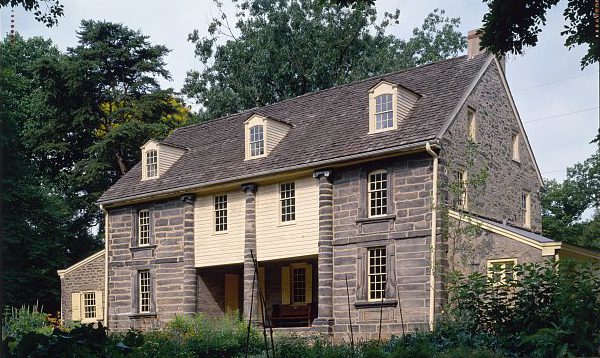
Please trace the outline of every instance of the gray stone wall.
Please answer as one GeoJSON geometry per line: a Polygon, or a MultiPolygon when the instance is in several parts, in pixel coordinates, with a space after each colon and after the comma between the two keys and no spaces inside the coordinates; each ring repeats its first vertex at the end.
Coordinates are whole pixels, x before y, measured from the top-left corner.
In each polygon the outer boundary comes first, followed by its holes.
{"type": "Polygon", "coordinates": [[[72,293],[80,293],[86,291],[103,291],[102,297],[96,297],[97,300],[100,299],[104,300],[105,280],[105,255],[100,256],[64,275],[61,279],[61,315],[64,322],[72,321],[72,293]]]}
{"type": "Polygon", "coordinates": [[[441,156],[443,164],[440,173],[444,174],[444,168],[449,173],[458,168],[468,167],[464,160],[466,152],[468,133],[467,107],[475,110],[477,123],[476,140],[478,147],[474,156],[475,162],[470,170],[471,174],[479,172],[484,165],[489,166],[489,177],[484,190],[476,195],[469,195],[468,209],[471,213],[500,221],[506,220],[510,225],[524,227],[519,214],[520,195],[524,190],[531,193],[531,231],[541,232],[541,209],[539,197],[541,186],[536,174],[535,164],[526,147],[526,137],[520,131],[517,119],[512,110],[508,96],[504,90],[499,71],[492,63],[458,113],[456,120],[449,128],[443,139],[441,156]],[[520,151],[520,162],[512,160],[512,136],[515,132],[521,134],[520,151]]]}
{"type": "Polygon", "coordinates": [[[379,331],[379,319],[381,310],[383,337],[401,333],[403,322],[407,332],[417,329],[426,329],[428,324],[431,251],[431,215],[432,159],[428,154],[422,153],[338,170],[333,173],[333,192],[334,260],[333,299],[335,324],[333,333],[336,338],[347,339],[350,333],[346,284],[347,277],[350,300],[350,312],[355,338],[377,338],[379,331]],[[365,256],[368,248],[386,246],[388,258],[388,277],[389,283],[383,306],[379,303],[367,302],[366,292],[367,266],[365,256]],[[367,218],[367,175],[371,170],[387,169],[389,188],[388,216],[380,218],[367,218]]]}
{"type": "MultiPolygon", "coordinates": [[[[487,261],[499,259],[517,259],[517,263],[540,263],[553,257],[543,257],[541,250],[521,242],[506,237],[475,226],[473,226],[473,233],[457,240],[448,240],[449,256],[455,256],[448,260],[454,263],[452,268],[466,274],[475,273],[473,272],[487,273],[487,261]]],[[[457,221],[453,219],[453,224],[457,221]]]]}
{"type": "Polygon", "coordinates": [[[125,330],[131,328],[144,330],[161,326],[176,314],[192,314],[196,312],[197,277],[194,265],[193,204],[193,197],[185,196],[165,201],[113,209],[109,209],[109,249],[108,254],[109,278],[108,323],[111,330],[125,330]],[[138,313],[137,282],[139,270],[149,270],[151,277],[152,296],[151,303],[151,314],[142,314],[138,313]],[[150,245],[146,247],[137,247],[137,212],[142,209],[149,209],[151,218],[151,232],[150,245]]]}

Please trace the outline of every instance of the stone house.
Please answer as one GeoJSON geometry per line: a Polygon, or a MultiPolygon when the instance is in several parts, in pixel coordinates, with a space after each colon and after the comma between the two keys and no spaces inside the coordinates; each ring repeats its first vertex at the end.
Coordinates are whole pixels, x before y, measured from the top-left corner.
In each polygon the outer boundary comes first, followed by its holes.
{"type": "Polygon", "coordinates": [[[152,140],[141,147],[143,160],[100,197],[99,202],[105,213],[105,250],[61,272],[63,317],[67,320],[104,321],[112,331],[159,328],[174,316],[201,313],[214,317],[235,310],[248,317],[259,312],[257,296],[262,295],[268,312],[279,326],[309,326],[311,330],[343,339],[349,335],[349,310],[357,337],[369,338],[378,334],[380,318],[383,336],[432,327],[444,301],[444,272],[450,269],[490,271],[502,276],[513,263],[534,262],[566,256],[598,260],[600,253],[541,237],[540,198],[542,179],[506,81],[502,61],[479,51],[478,38],[470,33],[468,55],[347,84],[175,130],[163,141],[152,140]],[[457,223],[477,226],[476,235],[450,240],[446,228],[457,223]],[[480,172],[487,173],[485,184],[475,190],[468,179],[480,172]],[[451,194],[458,183],[458,197],[451,194]]]}

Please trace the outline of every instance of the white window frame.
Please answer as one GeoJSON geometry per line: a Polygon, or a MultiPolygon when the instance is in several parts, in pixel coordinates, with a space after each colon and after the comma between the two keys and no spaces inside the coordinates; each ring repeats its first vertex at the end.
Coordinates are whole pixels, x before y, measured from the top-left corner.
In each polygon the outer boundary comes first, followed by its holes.
{"type": "Polygon", "coordinates": [[[513,133],[511,142],[512,148],[512,160],[518,162],[520,162],[520,134],[518,133],[513,133]]]}
{"type": "Polygon", "coordinates": [[[475,109],[471,108],[472,107],[467,107],[468,132],[468,138],[473,142],[477,142],[477,118],[475,109]]]}
{"type": "MultiPolygon", "coordinates": [[[[504,258],[502,259],[497,259],[487,260],[487,275],[489,280],[492,280],[495,285],[505,284],[507,281],[507,265],[510,264],[513,268],[517,263],[517,258],[504,258]],[[493,271],[495,266],[502,266],[501,271],[497,272],[493,271]],[[496,279],[495,276],[497,274],[499,275],[499,279],[496,279]]],[[[513,280],[516,278],[515,273],[513,269],[510,270],[513,280]]]]}
{"type": "Polygon", "coordinates": [[[137,242],[138,246],[146,246],[150,245],[151,227],[151,217],[149,209],[138,210],[138,237],[137,242]]]}
{"type": "Polygon", "coordinates": [[[265,128],[265,124],[257,124],[252,126],[248,128],[249,157],[254,158],[264,156],[266,153],[265,128]],[[259,133],[252,133],[255,128],[259,133]],[[254,150],[258,150],[257,154],[254,150]]]}
{"type": "Polygon", "coordinates": [[[531,228],[531,193],[527,191],[523,191],[520,196],[519,206],[520,212],[520,216],[523,226],[527,228],[531,228]]]}
{"type": "Polygon", "coordinates": [[[150,149],[145,151],[145,177],[146,179],[157,178],[159,174],[158,171],[158,150],[156,149],[150,149]],[[152,162],[151,159],[153,156],[154,160],[152,162]],[[154,154],[151,158],[150,154],[154,154]]]}
{"type": "Polygon", "coordinates": [[[82,314],[81,318],[82,322],[89,321],[95,321],[98,316],[97,308],[97,304],[96,299],[97,301],[96,292],[94,291],[87,291],[81,293],[81,306],[82,314]],[[88,308],[90,308],[93,313],[93,316],[88,316],[88,308]]]}
{"type": "MultiPolygon", "coordinates": [[[[382,81],[368,91],[369,95],[369,134],[373,134],[397,129],[398,124],[398,101],[399,91],[397,85],[386,81],[382,81]],[[377,98],[382,98],[381,95],[391,95],[392,126],[383,128],[377,128],[377,114],[383,113],[382,111],[378,111],[377,98]]],[[[384,112],[389,112],[389,109],[384,112]]]]}
{"type": "Polygon", "coordinates": [[[384,93],[375,97],[375,131],[384,131],[395,127],[395,115],[393,95],[392,93],[384,93]],[[385,119],[383,118],[385,115],[385,119]],[[383,125],[385,122],[385,126],[383,125]]]}
{"type": "Polygon", "coordinates": [[[216,234],[223,234],[228,232],[229,197],[226,193],[221,195],[215,195],[213,198],[213,232],[216,234]]]}
{"type": "Polygon", "coordinates": [[[387,271],[387,249],[385,246],[367,248],[367,301],[380,301],[385,299],[388,272],[387,271]],[[372,287],[373,284],[376,287],[372,287]]]}
{"type": "Polygon", "coordinates": [[[150,313],[152,310],[152,288],[150,270],[144,270],[142,271],[138,271],[138,313],[150,313]]]}
{"type": "Polygon", "coordinates": [[[368,217],[379,217],[388,215],[387,210],[388,206],[389,175],[387,170],[376,170],[368,173],[367,178],[367,203],[368,217]],[[372,183],[385,183],[385,188],[372,188],[372,183]],[[372,181],[372,177],[383,174],[385,175],[385,180],[378,180],[372,181]],[[372,203],[373,200],[385,201],[385,204],[373,206],[372,203]],[[377,193],[382,193],[381,197],[377,198],[377,193]],[[372,211],[375,210],[375,213],[372,211]]]}
{"type": "Polygon", "coordinates": [[[280,203],[279,208],[280,208],[279,212],[280,224],[291,224],[295,223],[296,219],[296,189],[295,182],[288,182],[279,184],[279,194],[280,198],[279,203],[280,203]]]}

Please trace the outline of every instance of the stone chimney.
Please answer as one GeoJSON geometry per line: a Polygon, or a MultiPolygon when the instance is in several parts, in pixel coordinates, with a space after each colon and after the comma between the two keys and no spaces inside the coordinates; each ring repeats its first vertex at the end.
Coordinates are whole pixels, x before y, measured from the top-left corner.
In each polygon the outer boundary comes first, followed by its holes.
{"type": "MultiPolygon", "coordinates": [[[[481,49],[480,44],[480,40],[483,33],[483,29],[475,29],[469,31],[467,37],[467,49],[468,59],[471,59],[476,56],[483,53],[488,51],[481,49]]],[[[502,58],[498,58],[502,71],[505,72],[506,68],[505,61],[505,57],[500,57],[502,58]]]]}

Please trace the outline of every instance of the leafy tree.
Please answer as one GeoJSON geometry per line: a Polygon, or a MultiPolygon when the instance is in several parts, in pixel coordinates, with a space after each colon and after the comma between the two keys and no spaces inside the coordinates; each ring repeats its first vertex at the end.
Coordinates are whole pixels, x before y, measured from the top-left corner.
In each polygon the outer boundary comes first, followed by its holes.
{"type": "Polygon", "coordinates": [[[235,1],[237,10],[234,21],[222,12],[209,24],[207,37],[201,37],[196,29],[188,38],[195,46],[195,55],[205,67],[202,71],[189,71],[183,91],[203,106],[205,119],[276,102],[292,97],[380,74],[427,63],[458,55],[465,47],[465,39],[457,30],[459,18],[446,18],[442,9],[429,14],[420,28],[414,28],[411,39],[403,40],[385,33],[391,26],[398,23],[399,10],[385,14],[382,20],[378,22],[375,7],[366,3],[351,9],[338,6],[327,6],[310,0],[275,0],[235,1]]]}
{"type": "Polygon", "coordinates": [[[43,23],[48,27],[51,27],[57,24],[58,18],[64,15],[64,6],[57,0],[0,0],[0,8],[10,6],[12,7],[21,6],[27,11],[33,11],[36,21],[43,23]]]}
{"type": "Polygon", "coordinates": [[[600,148],[593,155],[582,163],[578,163],[567,169],[567,179],[561,183],[554,180],[546,180],[542,198],[543,231],[545,235],[553,239],[573,243],[592,248],[600,249],[600,148]],[[586,210],[593,210],[592,219],[582,220],[582,216],[586,210]]]}
{"type": "Polygon", "coordinates": [[[36,103],[42,110],[29,119],[24,135],[28,147],[32,152],[39,169],[59,183],[64,194],[81,209],[81,215],[91,227],[102,218],[94,203],[99,196],[134,165],[140,158],[140,146],[149,139],[164,136],[172,129],[188,121],[189,111],[171,89],[160,89],[158,78],[170,78],[165,66],[164,57],[169,51],[166,47],[149,43],[147,36],[121,25],[108,22],[83,20],[79,34],[79,45],[68,49],[65,55],[41,61],[35,69],[40,88],[35,91],[36,103]]]}
{"type": "Polygon", "coordinates": [[[25,40],[18,36],[0,43],[0,110],[0,148],[2,160],[0,180],[0,231],[0,255],[2,259],[2,298],[4,304],[16,306],[34,304],[39,300],[46,310],[54,311],[59,309],[58,301],[60,284],[55,270],[63,268],[84,256],[92,250],[97,249],[99,244],[83,224],[77,214],[78,208],[66,202],[53,183],[39,173],[23,141],[22,135],[29,115],[36,109],[32,104],[32,93],[35,87],[34,67],[38,61],[59,57],[59,51],[48,41],[38,38],[25,40]]]}
{"type": "MultiPolygon", "coordinates": [[[[509,53],[522,54],[524,47],[536,45],[543,26],[546,24],[546,15],[547,11],[558,4],[560,0],[483,0],[487,3],[489,11],[483,18],[483,36],[481,42],[481,46],[498,55],[509,53]]],[[[563,13],[565,20],[564,30],[560,34],[565,37],[565,46],[571,48],[577,45],[588,45],[588,50],[586,54],[581,60],[582,69],[600,60],[600,42],[598,38],[597,18],[598,4],[597,0],[567,0],[565,9],[563,13]]]]}

